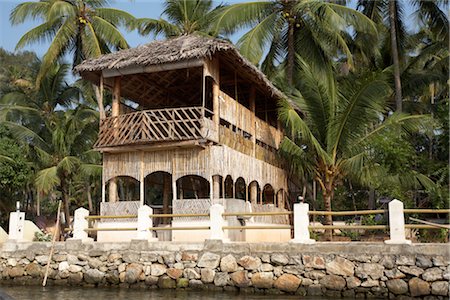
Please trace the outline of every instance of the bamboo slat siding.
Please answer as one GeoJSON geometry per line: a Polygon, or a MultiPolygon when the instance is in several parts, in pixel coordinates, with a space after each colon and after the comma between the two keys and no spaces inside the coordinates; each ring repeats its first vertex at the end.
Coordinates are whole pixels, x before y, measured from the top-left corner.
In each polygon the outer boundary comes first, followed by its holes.
{"type": "Polygon", "coordinates": [[[253,128],[251,122],[253,118],[251,117],[254,113],[229,96],[225,92],[220,91],[219,95],[220,103],[220,118],[221,118],[232,124],[249,133],[251,133],[253,128]]]}
{"type": "Polygon", "coordinates": [[[279,130],[258,118],[255,118],[256,122],[256,139],[261,141],[270,146],[276,149],[278,149],[280,143],[283,136],[283,133],[279,130]]]}
{"type": "Polygon", "coordinates": [[[203,111],[201,107],[184,107],[186,108],[163,109],[139,111],[132,113],[120,115],[117,117],[108,117],[101,121],[98,140],[94,146],[96,148],[115,146],[138,144],[149,142],[172,141],[177,141],[199,139],[203,138],[202,133],[202,128],[205,123],[203,121],[203,111]]]}
{"type": "MultiPolygon", "coordinates": [[[[257,216],[253,217],[255,221],[256,222],[261,223],[282,224],[289,224],[289,216],[285,215],[281,215],[277,216],[257,216]]],[[[271,205],[252,204],[252,212],[287,212],[289,211],[285,209],[280,207],[276,207],[272,205],[271,205]]]]}
{"type": "Polygon", "coordinates": [[[177,149],[162,151],[118,153],[104,153],[104,166],[103,178],[105,183],[110,179],[117,176],[130,176],[140,181],[141,168],[144,177],[154,172],[163,171],[172,174],[172,180],[176,180],[185,175],[197,175],[211,181],[211,176],[216,175],[220,175],[224,178],[229,174],[235,182],[237,178],[242,177],[245,181],[247,185],[253,181],[257,181],[261,189],[267,184],[271,184],[275,191],[282,189],[287,190],[287,180],[286,173],[282,169],[223,145],[224,146],[209,146],[204,149],[198,148],[177,149]]]}
{"type": "MultiPolygon", "coordinates": [[[[194,213],[192,214],[201,213],[209,213],[210,208],[211,204],[211,199],[178,199],[173,201],[172,207],[173,211],[173,214],[187,214],[194,213]]],[[[183,221],[204,220],[209,220],[209,217],[175,217],[173,221],[183,221]]]]}
{"type": "MultiPolygon", "coordinates": [[[[140,201],[121,201],[117,202],[100,202],[100,216],[109,216],[132,215],[137,215],[140,205],[140,201]]],[[[137,222],[137,218],[130,218],[128,219],[107,219],[106,222],[137,222]]]]}

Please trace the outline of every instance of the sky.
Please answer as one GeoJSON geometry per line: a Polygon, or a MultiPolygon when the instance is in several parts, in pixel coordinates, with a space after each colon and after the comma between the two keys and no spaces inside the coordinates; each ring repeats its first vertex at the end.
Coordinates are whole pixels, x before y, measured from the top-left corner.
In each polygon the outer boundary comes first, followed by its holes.
{"type": "MultiPolygon", "coordinates": [[[[39,21],[35,22],[29,21],[19,25],[12,26],[9,21],[9,14],[14,7],[25,0],[0,0],[0,47],[12,52],[15,50],[15,46],[22,35],[35,26],[39,25],[39,21]]],[[[114,0],[111,5],[112,7],[126,11],[138,18],[146,17],[153,18],[159,18],[163,10],[163,0],[114,0]]],[[[154,36],[149,36],[143,37],[138,35],[136,31],[126,33],[122,30],[123,33],[131,47],[133,47],[150,42],[154,36]]],[[[38,43],[25,47],[24,50],[35,51],[40,57],[44,54],[48,47],[48,43],[38,43]]],[[[411,29],[417,23],[411,15],[412,10],[408,7],[405,12],[407,16],[411,17],[406,21],[411,29]]],[[[247,0],[225,0],[222,2],[229,3],[242,2],[247,0]]],[[[356,0],[351,0],[349,6],[356,7],[356,0]]],[[[237,41],[239,33],[232,37],[232,41],[237,41]]],[[[27,0],[30,1],[39,1],[37,0],[27,0]]],[[[217,4],[222,3],[218,1],[217,4]]]]}

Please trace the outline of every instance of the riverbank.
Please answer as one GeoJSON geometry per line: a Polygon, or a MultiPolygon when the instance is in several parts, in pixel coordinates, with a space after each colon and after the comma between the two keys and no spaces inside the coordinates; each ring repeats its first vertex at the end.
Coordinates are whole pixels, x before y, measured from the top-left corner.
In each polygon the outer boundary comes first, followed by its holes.
{"type": "MultiPolygon", "coordinates": [[[[447,244],[386,245],[379,243],[318,243],[311,245],[303,245],[288,243],[224,243],[217,241],[208,241],[204,243],[182,243],[166,242],[150,243],[139,241],[128,243],[82,243],[78,241],[69,241],[56,244],[49,275],[48,285],[62,285],[100,287],[182,289],[274,294],[295,294],[303,296],[315,296],[356,298],[365,297],[394,298],[411,297],[434,299],[443,299],[448,297],[450,273],[449,267],[450,251],[447,244]]],[[[0,250],[0,270],[3,284],[37,285],[41,283],[50,252],[50,243],[39,242],[35,243],[5,243],[0,250]]]]}

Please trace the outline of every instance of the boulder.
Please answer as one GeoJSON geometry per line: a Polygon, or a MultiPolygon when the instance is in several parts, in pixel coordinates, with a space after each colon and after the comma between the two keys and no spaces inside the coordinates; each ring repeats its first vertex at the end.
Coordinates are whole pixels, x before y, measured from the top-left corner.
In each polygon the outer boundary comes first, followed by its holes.
{"type": "Polygon", "coordinates": [[[134,283],[140,280],[140,277],[143,272],[143,267],[141,264],[131,263],[126,267],[125,276],[125,281],[128,283],[134,283]]]}
{"type": "Polygon", "coordinates": [[[29,276],[36,277],[40,277],[41,275],[41,267],[36,263],[30,263],[25,267],[25,271],[29,276]]]}
{"type": "Polygon", "coordinates": [[[183,252],[181,255],[181,260],[184,261],[192,261],[194,262],[198,260],[198,253],[192,252],[183,252]]]}
{"type": "Polygon", "coordinates": [[[140,257],[139,253],[127,251],[123,254],[122,259],[123,261],[129,263],[138,262],[140,258],[140,257]]]}
{"type": "Polygon", "coordinates": [[[256,257],[248,256],[243,256],[243,257],[239,259],[238,263],[243,267],[248,270],[255,270],[261,267],[262,264],[260,258],[256,257]]]}
{"type": "Polygon", "coordinates": [[[272,272],[259,272],[252,275],[251,281],[253,285],[254,286],[258,288],[272,288],[272,287],[274,283],[274,277],[272,272]]]}
{"type": "Polygon", "coordinates": [[[217,272],[215,275],[214,280],[214,284],[217,286],[225,286],[227,285],[230,278],[227,272],[217,272]]]}
{"type": "Polygon", "coordinates": [[[208,252],[205,252],[200,258],[197,265],[201,268],[205,268],[214,269],[218,267],[220,262],[220,256],[216,254],[208,252]]]}
{"type": "Polygon", "coordinates": [[[448,261],[446,261],[446,259],[442,256],[434,256],[432,259],[434,267],[435,266],[446,266],[448,265],[448,261]]]}
{"type": "Polygon", "coordinates": [[[391,256],[383,256],[379,262],[379,264],[383,265],[386,269],[390,269],[394,268],[395,264],[395,261],[393,257],[391,256]]]}
{"type": "Polygon", "coordinates": [[[445,281],[436,281],[431,284],[431,293],[434,295],[447,296],[449,291],[449,282],[445,281]]]}
{"type": "Polygon", "coordinates": [[[306,268],[323,269],[325,269],[325,262],[323,258],[319,256],[317,256],[303,255],[303,263],[306,268]]]}
{"type": "Polygon", "coordinates": [[[418,267],[427,268],[434,266],[432,260],[428,257],[419,255],[419,256],[416,257],[416,264],[418,267]]]}
{"type": "Polygon", "coordinates": [[[380,278],[384,275],[384,266],[376,263],[364,263],[362,264],[356,268],[355,273],[356,276],[362,279],[372,278],[372,279],[376,280],[380,278]]]}
{"type": "Polygon", "coordinates": [[[395,269],[385,270],[384,272],[385,276],[390,279],[400,279],[406,277],[406,275],[398,270],[397,268],[393,268],[395,269]]]}
{"type": "Polygon", "coordinates": [[[68,279],[68,283],[72,285],[78,285],[82,283],[83,279],[83,273],[81,272],[77,272],[79,273],[70,273],[68,279]]]}
{"type": "Polygon", "coordinates": [[[416,264],[415,257],[413,256],[400,255],[396,260],[396,264],[400,266],[401,265],[405,265],[414,266],[416,264]]]}
{"type": "Polygon", "coordinates": [[[356,288],[357,287],[361,285],[361,280],[359,278],[352,276],[348,277],[346,277],[347,288],[350,289],[356,288]]]}
{"type": "Polygon", "coordinates": [[[89,283],[93,284],[101,282],[105,275],[105,273],[100,271],[96,269],[90,269],[86,271],[84,275],[84,278],[87,283],[89,283]]]}
{"type": "Polygon", "coordinates": [[[411,279],[410,279],[408,283],[410,291],[411,296],[415,297],[420,296],[429,295],[430,293],[430,284],[427,282],[419,278],[415,277],[411,279]]]}
{"type": "Polygon", "coordinates": [[[167,269],[168,268],[164,265],[160,264],[152,264],[151,266],[151,270],[150,274],[153,276],[160,276],[166,273],[167,269]]]}
{"type": "Polygon", "coordinates": [[[149,275],[151,276],[147,276],[145,280],[145,284],[151,286],[158,284],[159,277],[153,276],[149,275]]]}
{"type": "Polygon", "coordinates": [[[249,278],[248,277],[248,272],[246,271],[240,270],[242,271],[237,271],[231,274],[230,277],[231,281],[233,282],[235,286],[242,288],[250,286],[251,282],[249,278]]]}
{"type": "Polygon", "coordinates": [[[350,261],[346,259],[341,257],[337,257],[336,259],[326,264],[326,272],[329,274],[333,275],[352,276],[354,275],[354,271],[355,265],[350,261]]]}
{"type": "Polygon", "coordinates": [[[432,281],[442,280],[443,279],[442,274],[443,276],[443,272],[440,268],[436,267],[433,267],[435,268],[430,268],[425,271],[422,275],[422,278],[427,281],[431,282],[432,281]]]}
{"type": "Polygon", "coordinates": [[[320,280],[320,284],[328,289],[335,290],[342,290],[345,288],[346,284],[346,280],[343,278],[337,275],[326,275],[320,280]]]}
{"type": "Polygon", "coordinates": [[[193,268],[187,268],[183,270],[183,274],[184,278],[186,278],[190,280],[193,279],[200,279],[201,277],[199,273],[193,268]]]}
{"type": "Polygon", "coordinates": [[[290,274],[284,274],[278,278],[274,283],[274,287],[282,291],[289,292],[296,292],[301,282],[301,279],[294,275],[290,274]]]}
{"type": "Polygon", "coordinates": [[[185,288],[189,287],[189,279],[185,278],[178,278],[176,281],[176,287],[179,288],[185,288]]]}
{"type": "Polygon", "coordinates": [[[46,265],[48,263],[49,257],[48,255],[40,255],[35,257],[36,262],[40,264],[41,265],[46,265]]]}
{"type": "Polygon", "coordinates": [[[205,283],[212,283],[214,281],[215,273],[216,273],[215,270],[209,269],[201,269],[201,280],[205,283]]]}
{"type": "Polygon", "coordinates": [[[272,265],[268,263],[264,263],[260,266],[262,267],[260,268],[262,272],[270,272],[274,270],[272,269],[274,269],[272,265]]]}
{"type": "Polygon", "coordinates": [[[82,271],[83,267],[76,265],[69,265],[69,269],[68,267],[69,272],[73,273],[77,273],[82,271]]]}
{"type": "Polygon", "coordinates": [[[176,280],[177,279],[181,277],[182,274],[183,276],[183,270],[180,269],[170,268],[166,270],[167,275],[171,278],[176,280]]]}
{"type": "Polygon", "coordinates": [[[408,274],[418,277],[425,271],[423,269],[416,266],[399,266],[398,269],[402,272],[406,274],[408,274]]]}
{"type": "Polygon", "coordinates": [[[404,294],[406,294],[408,291],[408,285],[404,280],[400,279],[391,279],[386,282],[386,285],[389,291],[397,295],[404,294]]]}
{"type": "Polygon", "coordinates": [[[67,261],[63,261],[59,263],[58,268],[59,271],[64,271],[69,269],[69,265],[67,261]]]}
{"type": "Polygon", "coordinates": [[[229,254],[221,259],[220,264],[220,268],[222,272],[233,272],[237,271],[238,266],[235,258],[233,255],[229,254]]]}
{"type": "Polygon", "coordinates": [[[17,266],[10,269],[9,268],[8,275],[13,278],[18,277],[24,276],[23,275],[25,270],[24,268],[20,266],[17,266]]]}
{"type": "Polygon", "coordinates": [[[361,283],[361,287],[378,287],[380,285],[378,280],[367,279],[367,280],[361,283]]]}
{"type": "Polygon", "coordinates": [[[271,256],[271,262],[275,265],[283,265],[283,266],[289,263],[289,258],[286,254],[276,253],[271,256]]]}
{"type": "Polygon", "coordinates": [[[109,263],[112,263],[121,259],[122,257],[122,255],[118,253],[111,253],[108,257],[107,259],[109,263]]]}
{"type": "Polygon", "coordinates": [[[161,276],[160,276],[157,283],[159,288],[164,289],[172,289],[176,288],[177,285],[175,280],[171,279],[168,275],[163,275],[161,276]]]}
{"type": "Polygon", "coordinates": [[[202,281],[200,280],[193,279],[189,280],[188,286],[193,289],[203,289],[205,287],[202,281]]]}

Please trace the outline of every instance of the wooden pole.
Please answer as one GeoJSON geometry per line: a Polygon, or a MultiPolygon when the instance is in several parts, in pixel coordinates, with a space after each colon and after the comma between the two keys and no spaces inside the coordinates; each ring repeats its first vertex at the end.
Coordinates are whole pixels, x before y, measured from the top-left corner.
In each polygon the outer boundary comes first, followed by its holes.
{"type": "Polygon", "coordinates": [[[253,148],[252,151],[252,156],[255,157],[256,153],[256,123],[255,125],[256,119],[255,120],[256,114],[256,91],[254,86],[252,85],[250,88],[249,106],[251,111],[252,111],[251,120],[251,139],[253,148]]]}
{"type": "MultiPolygon", "coordinates": [[[[54,236],[53,234],[52,244],[46,268],[44,279],[42,285],[43,286],[45,287],[47,282],[48,273],[49,271],[50,265],[54,251],[54,247],[56,240],[56,238],[59,232],[60,213],[61,205],[62,201],[60,199],[58,206],[57,217],[55,227],[54,236]]],[[[67,218],[69,217],[68,215],[67,218]]]]}

